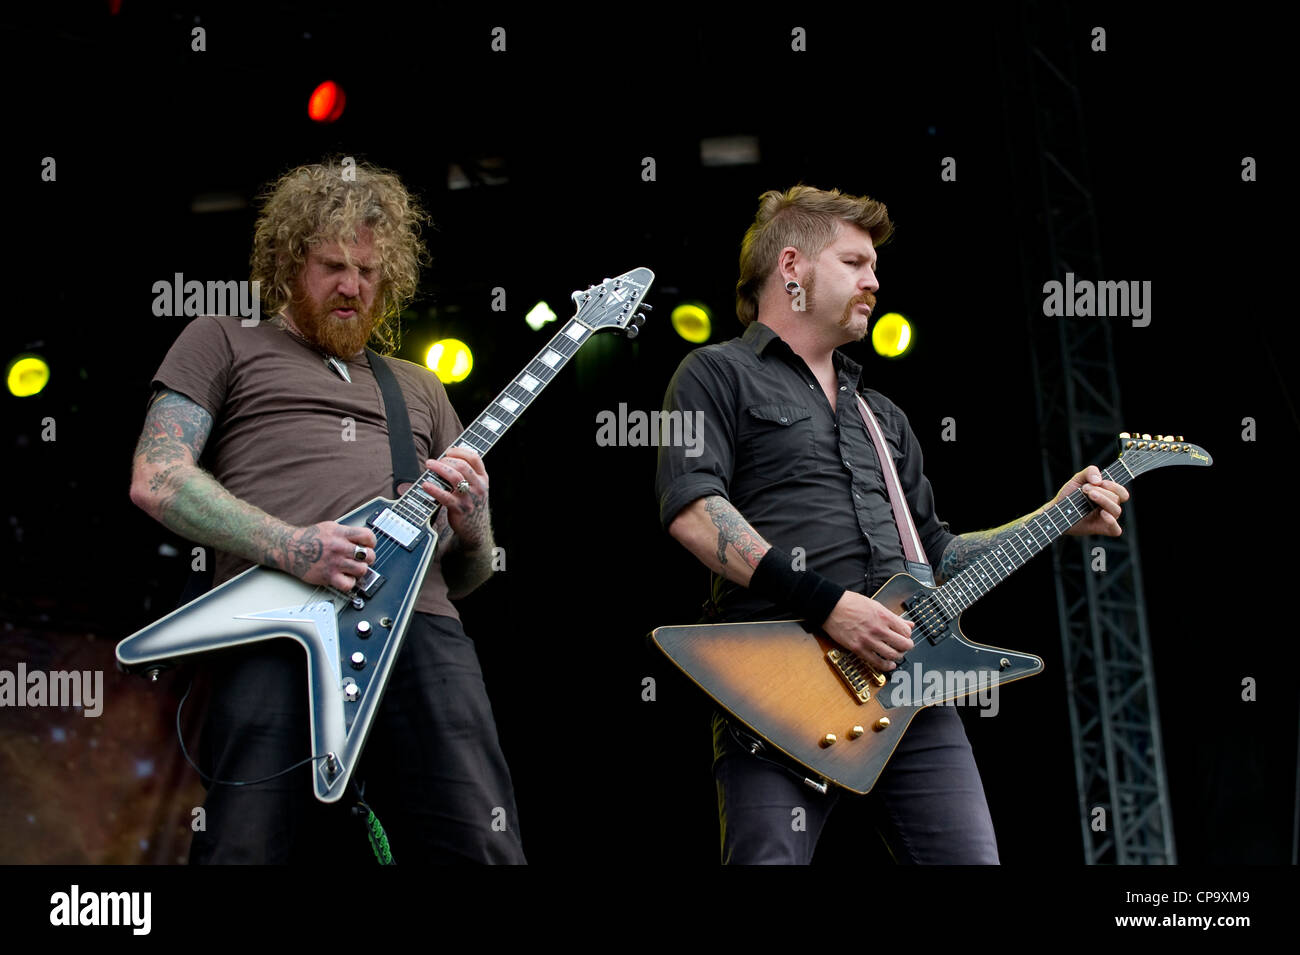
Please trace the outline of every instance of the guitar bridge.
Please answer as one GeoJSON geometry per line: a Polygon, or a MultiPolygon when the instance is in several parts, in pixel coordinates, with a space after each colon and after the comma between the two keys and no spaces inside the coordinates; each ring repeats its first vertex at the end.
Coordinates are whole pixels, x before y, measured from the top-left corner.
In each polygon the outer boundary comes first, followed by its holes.
{"type": "Polygon", "coordinates": [[[835,648],[827,652],[827,659],[845,682],[859,703],[869,702],[871,685],[878,687],[886,685],[886,678],[876,671],[860,658],[854,654],[835,648]]]}

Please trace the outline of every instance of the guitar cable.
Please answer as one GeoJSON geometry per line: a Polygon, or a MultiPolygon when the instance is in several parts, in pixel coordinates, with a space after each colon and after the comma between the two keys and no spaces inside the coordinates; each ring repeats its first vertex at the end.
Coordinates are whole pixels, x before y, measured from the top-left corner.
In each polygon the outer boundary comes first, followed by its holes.
{"type": "MultiPolygon", "coordinates": [[[[370,847],[380,865],[395,865],[386,833],[377,815],[364,799],[364,785],[359,785],[354,778],[349,784],[356,797],[356,803],[350,811],[354,818],[363,818],[370,847]]],[[[179,746],[186,761],[203,780],[213,785],[247,786],[263,783],[287,774],[307,764],[328,757],[324,756],[308,757],[278,772],[258,779],[242,781],[221,780],[204,773],[190,756],[184,741],[181,725],[181,714],[183,706],[193,687],[192,678],[178,704],[176,718],[176,724],[179,746]]]]}
{"type": "Polygon", "coordinates": [[[287,774],[302,766],[315,761],[329,758],[325,755],[308,757],[278,772],[258,779],[242,781],[222,780],[210,776],[202,771],[191,757],[185,745],[181,727],[181,712],[184,704],[193,687],[192,678],[178,705],[176,719],[176,726],[180,748],[183,755],[187,762],[204,781],[216,785],[245,786],[263,783],[287,774]]]}
{"type": "Polygon", "coordinates": [[[826,795],[828,791],[828,784],[824,779],[819,782],[803,774],[784,762],[765,755],[766,745],[764,741],[738,728],[731,719],[724,718],[729,731],[736,743],[740,745],[743,753],[768,763],[786,772],[798,782],[807,786],[822,795],[826,795]]]}

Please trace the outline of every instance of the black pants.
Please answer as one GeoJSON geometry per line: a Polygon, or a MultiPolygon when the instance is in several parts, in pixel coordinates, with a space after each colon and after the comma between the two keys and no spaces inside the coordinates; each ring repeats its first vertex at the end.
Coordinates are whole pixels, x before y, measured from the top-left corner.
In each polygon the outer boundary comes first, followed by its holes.
{"type": "Polygon", "coordinates": [[[787,771],[749,753],[736,743],[723,717],[714,718],[714,773],[718,792],[723,862],[733,864],[809,864],[825,823],[839,799],[866,799],[873,822],[896,862],[907,864],[999,864],[996,841],[981,779],[956,708],[939,704],[922,710],[914,718],[872,791],[864,798],[841,793],[833,787],[825,796],[812,790],[787,771]]]}
{"type": "MultiPolygon", "coordinates": [[[[365,786],[365,798],[385,828],[395,863],[524,863],[511,780],[499,744],[474,645],[454,618],[417,613],[413,617],[354,779],[365,786]]],[[[296,642],[276,640],[225,655],[214,666],[212,695],[200,751],[199,766],[219,780],[249,780],[269,775],[310,755],[305,656],[296,642]]],[[[278,779],[252,786],[210,785],[205,804],[204,830],[194,833],[190,863],[334,863],[375,862],[363,825],[351,812],[350,796],[328,806],[314,797],[310,764],[278,779]]]]}

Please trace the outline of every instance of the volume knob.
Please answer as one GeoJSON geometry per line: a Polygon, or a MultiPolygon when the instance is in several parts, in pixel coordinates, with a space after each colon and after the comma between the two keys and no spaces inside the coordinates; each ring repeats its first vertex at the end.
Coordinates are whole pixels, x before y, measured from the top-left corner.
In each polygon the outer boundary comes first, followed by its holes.
{"type": "Polygon", "coordinates": [[[350,658],[351,666],[355,669],[359,670],[364,668],[366,664],[366,658],[363,652],[357,651],[352,654],[350,658]]]}
{"type": "Polygon", "coordinates": [[[360,638],[365,639],[371,635],[372,629],[371,624],[365,620],[361,620],[356,625],[356,633],[360,638]]]}

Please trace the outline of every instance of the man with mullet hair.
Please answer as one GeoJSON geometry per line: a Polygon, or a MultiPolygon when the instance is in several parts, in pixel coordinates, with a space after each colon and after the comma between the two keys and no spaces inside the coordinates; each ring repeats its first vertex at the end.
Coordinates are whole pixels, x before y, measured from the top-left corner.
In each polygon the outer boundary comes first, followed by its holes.
{"type": "MultiPolygon", "coordinates": [[[[251,279],[260,282],[268,321],[247,326],[237,317],[199,317],[186,326],[156,373],[152,398],[134,461],[131,496],[135,503],[176,533],[217,550],[214,581],[219,584],[257,562],[312,583],[349,592],[376,557],[374,532],[332,521],[373,497],[391,495],[394,476],[383,400],[364,346],[389,354],[396,346],[397,316],[417,290],[420,265],[428,260],[419,232],[427,217],[394,174],[371,166],[329,162],[292,169],[264,194],[251,257],[251,279]]],[[[403,644],[357,773],[400,861],[523,863],[514,796],[474,648],[451,600],[468,594],[491,575],[492,539],[487,474],[477,453],[450,445],[464,430],[438,378],[418,365],[375,355],[391,369],[405,400],[417,456],[454,491],[425,482],[423,489],[440,503],[438,550],[422,584],[403,644]]],[[[192,840],[191,863],[343,862],[372,857],[362,828],[349,815],[351,799],[329,806],[314,799],[310,764],[256,785],[227,785],[274,775],[310,755],[304,653],[289,640],[274,640],[223,654],[211,664],[211,692],[199,762],[212,780],[205,803],[206,825],[192,840]]]]}
{"type": "MultiPolygon", "coordinates": [[[[908,570],[880,464],[856,398],[861,395],[879,422],[922,544],[940,584],[1019,530],[1035,513],[993,530],[956,536],[938,519],[919,444],[902,410],[862,382],[863,368],[839,349],[866,336],[877,296],[877,251],[894,229],[883,203],[801,185],[784,192],[768,191],[742,243],[736,301],[743,337],[693,350],[681,363],[667,389],[665,411],[703,415],[703,454],[687,456],[682,447],[660,447],[656,485],[663,527],[713,572],[710,623],[803,618],[884,674],[912,647],[912,624],[870,597],[893,575],[908,570]],[[796,569],[793,547],[803,548],[806,570],[796,569]]],[[[958,715],[951,706],[930,706],[916,715],[867,799],[880,834],[897,862],[997,864],[997,845],[979,774],[958,715]]],[[[714,773],[718,794],[724,863],[809,863],[839,792],[814,793],[792,772],[752,754],[744,736],[720,715],[714,717],[714,773]],[[791,825],[799,808],[805,812],[805,829],[791,825]]],[[[1090,466],[1069,480],[1051,504],[1082,488],[1098,508],[1069,532],[1119,535],[1120,506],[1129,492],[1090,466]]]]}

